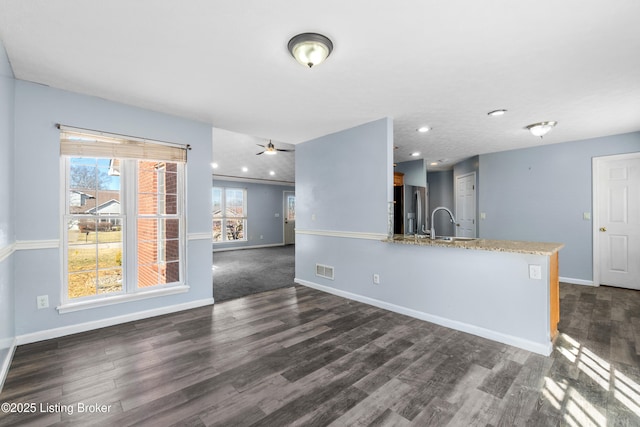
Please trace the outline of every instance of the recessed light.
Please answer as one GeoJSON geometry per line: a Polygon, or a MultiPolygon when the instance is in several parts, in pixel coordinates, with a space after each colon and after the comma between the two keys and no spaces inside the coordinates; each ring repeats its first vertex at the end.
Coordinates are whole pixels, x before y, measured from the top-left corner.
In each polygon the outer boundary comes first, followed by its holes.
{"type": "Polygon", "coordinates": [[[420,152],[415,152],[411,153],[411,156],[416,157],[420,155],[420,152]]]}
{"type": "Polygon", "coordinates": [[[211,163],[212,168],[214,169],[218,168],[219,165],[217,163],[213,162],[214,163],[211,163]]]}
{"type": "Polygon", "coordinates": [[[248,172],[248,168],[246,167],[242,167],[242,171],[244,172],[248,172]]]}
{"type": "Polygon", "coordinates": [[[440,163],[436,162],[432,162],[431,161],[430,166],[436,166],[440,163]]]}
{"type": "Polygon", "coordinates": [[[425,126],[418,128],[417,131],[423,133],[425,133],[431,130],[431,128],[427,126],[425,126]]]}
{"type": "Polygon", "coordinates": [[[507,111],[506,109],[497,109],[499,110],[494,110],[487,113],[490,116],[500,116],[504,115],[507,111]]]}
{"type": "Polygon", "coordinates": [[[271,171],[270,170],[269,175],[274,176],[275,175],[275,171],[271,171]]]}

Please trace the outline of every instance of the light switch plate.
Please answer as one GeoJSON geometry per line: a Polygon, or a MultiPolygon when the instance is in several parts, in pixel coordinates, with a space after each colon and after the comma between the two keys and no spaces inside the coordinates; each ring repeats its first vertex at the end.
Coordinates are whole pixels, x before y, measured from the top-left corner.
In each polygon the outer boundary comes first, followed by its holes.
{"type": "Polygon", "coordinates": [[[583,215],[583,219],[586,220],[591,220],[591,213],[589,212],[584,212],[583,215]]]}

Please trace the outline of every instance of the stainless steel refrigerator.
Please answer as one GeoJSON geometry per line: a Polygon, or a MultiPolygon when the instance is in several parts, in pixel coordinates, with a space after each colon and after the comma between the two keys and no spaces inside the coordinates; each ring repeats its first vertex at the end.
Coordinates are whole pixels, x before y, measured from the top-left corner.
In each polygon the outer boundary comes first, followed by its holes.
{"type": "Polygon", "coordinates": [[[428,193],[426,188],[419,186],[404,185],[401,187],[394,187],[395,192],[394,197],[395,202],[394,217],[394,232],[397,234],[424,234],[429,230],[428,217],[428,193]]]}

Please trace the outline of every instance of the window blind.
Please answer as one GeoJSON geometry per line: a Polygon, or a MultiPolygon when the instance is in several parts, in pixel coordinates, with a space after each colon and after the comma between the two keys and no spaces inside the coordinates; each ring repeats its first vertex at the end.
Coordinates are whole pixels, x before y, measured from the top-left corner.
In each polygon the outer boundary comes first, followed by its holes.
{"type": "Polygon", "coordinates": [[[60,131],[60,154],[77,157],[127,158],[175,162],[187,162],[187,146],[131,137],[104,133],[58,125],[60,131]]]}

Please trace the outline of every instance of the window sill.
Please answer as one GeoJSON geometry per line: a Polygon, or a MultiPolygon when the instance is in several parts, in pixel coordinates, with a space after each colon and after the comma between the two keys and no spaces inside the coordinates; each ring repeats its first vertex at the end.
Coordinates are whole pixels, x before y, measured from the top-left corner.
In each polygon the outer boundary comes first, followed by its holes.
{"type": "Polygon", "coordinates": [[[102,307],[117,304],[146,299],[183,293],[187,292],[191,288],[187,285],[180,285],[160,289],[141,292],[130,294],[113,296],[92,300],[62,304],[56,308],[60,314],[64,314],[83,310],[102,307]]]}

